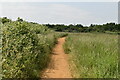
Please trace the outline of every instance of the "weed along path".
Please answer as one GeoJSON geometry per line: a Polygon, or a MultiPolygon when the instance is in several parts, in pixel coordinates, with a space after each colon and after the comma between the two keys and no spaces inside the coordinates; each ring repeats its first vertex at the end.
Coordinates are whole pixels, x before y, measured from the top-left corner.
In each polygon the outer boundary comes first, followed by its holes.
{"type": "Polygon", "coordinates": [[[68,59],[67,54],[65,54],[63,47],[63,45],[65,41],[65,37],[61,38],[60,39],[59,37],[58,42],[53,50],[53,54],[52,54],[50,63],[49,63],[48,67],[43,73],[42,78],[72,78],[69,67],[68,59]]]}

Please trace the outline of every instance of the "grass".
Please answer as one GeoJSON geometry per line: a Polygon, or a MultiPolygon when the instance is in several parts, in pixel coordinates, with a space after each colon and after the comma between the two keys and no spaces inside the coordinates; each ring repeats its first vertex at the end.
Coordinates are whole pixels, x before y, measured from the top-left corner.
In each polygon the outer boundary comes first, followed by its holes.
{"type": "Polygon", "coordinates": [[[64,46],[66,53],[69,53],[70,59],[70,66],[72,66],[71,69],[73,73],[73,77],[78,78],[117,78],[118,76],[118,35],[103,34],[97,33],[98,34],[90,33],[81,33],[79,34],[71,34],[67,37],[66,42],[64,46]]]}

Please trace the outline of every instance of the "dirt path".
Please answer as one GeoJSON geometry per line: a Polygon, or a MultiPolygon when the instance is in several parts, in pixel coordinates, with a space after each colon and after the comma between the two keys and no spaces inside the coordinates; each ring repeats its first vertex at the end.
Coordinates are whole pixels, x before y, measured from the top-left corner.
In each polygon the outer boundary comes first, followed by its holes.
{"type": "Polygon", "coordinates": [[[55,48],[53,50],[53,54],[52,54],[50,63],[48,67],[44,72],[42,76],[42,78],[72,78],[69,67],[67,54],[65,54],[63,47],[63,45],[65,41],[65,37],[61,38],[58,39],[58,44],[56,44],[55,48]]]}

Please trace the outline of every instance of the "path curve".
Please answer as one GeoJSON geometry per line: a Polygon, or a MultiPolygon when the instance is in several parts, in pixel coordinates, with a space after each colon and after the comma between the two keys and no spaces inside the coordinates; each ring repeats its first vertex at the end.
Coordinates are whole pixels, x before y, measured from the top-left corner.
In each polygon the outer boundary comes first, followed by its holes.
{"type": "Polygon", "coordinates": [[[43,73],[42,78],[72,78],[70,71],[68,60],[68,58],[67,54],[65,54],[63,47],[63,45],[65,41],[65,38],[67,37],[62,37],[64,38],[59,38],[58,41],[57,45],[56,43],[54,50],[53,48],[53,53],[51,57],[51,60],[48,67],[43,73]]]}

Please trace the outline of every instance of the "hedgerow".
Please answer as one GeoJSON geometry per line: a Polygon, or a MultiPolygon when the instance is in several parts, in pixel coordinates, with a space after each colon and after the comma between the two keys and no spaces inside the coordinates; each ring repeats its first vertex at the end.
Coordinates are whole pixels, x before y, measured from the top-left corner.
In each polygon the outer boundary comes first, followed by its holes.
{"type": "Polygon", "coordinates": [[[2,70],[3,78],[33,78],[40,77],[41,72],[47,65],[50,59],[49,56],[53,47],[54,47],[56,40],[55,32],[51,30],[46,27],[36,23],[32,23],[24,21],[10,21],[12,22],[7,22],[2,25],[2,31],[3,29],[2,38],[2,70]]]}

